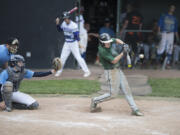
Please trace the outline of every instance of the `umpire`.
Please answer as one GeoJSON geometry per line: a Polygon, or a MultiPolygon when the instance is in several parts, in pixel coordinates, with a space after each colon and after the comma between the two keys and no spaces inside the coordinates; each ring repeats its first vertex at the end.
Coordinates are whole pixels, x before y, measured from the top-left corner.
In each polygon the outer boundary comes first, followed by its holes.
{"type": "Polygon", "coordinates": [[[112,43],[115,42],[118,44],[124,45],[125,43],[119,39],[115,39],[110,37],[107,33],[104,33],[100,35],[100,44],[98,48],[98,51],[101,63],[104,68],[105,77],[110,87],[109,92],[97,97],[92,98],[90,110],[91,112],[95,112],[102,108],[98,107],[97,108],[97,104],[103,102],[103,101],[111,99],[112,96],[119,94],[119,90],[121,89],[125,96],[127,101],[130,106],[132,110],[132,115],[140,116],[144,116],[143,115],[139,110],[135,103],[132,95],[131,90],[129,86],[126,78],[124,74],[119,67],[119,64],[118,64],[120,60],[127,51],[128,50],[124,48],[122,52],[119,54],[115,56],[114,56],[112,48],[112,43]]]}
{"type": "MultiPolygon", "coordinates": [[[[0,73],[4,70],[2,69],[6,69],[8,66],[8,62],[10,59],[11,55],[15,54],[17,51],[19,46],[19,42],[17,38],[12,37],[10,38],[6,41],[6,44],[1,44],[0,47],[0,73]]],[[[0,99],[0,110],[5,108],[4,102],[0,99]]],[[[1,91],[0,93],[0,98],[1,96],[1,91]]]]}

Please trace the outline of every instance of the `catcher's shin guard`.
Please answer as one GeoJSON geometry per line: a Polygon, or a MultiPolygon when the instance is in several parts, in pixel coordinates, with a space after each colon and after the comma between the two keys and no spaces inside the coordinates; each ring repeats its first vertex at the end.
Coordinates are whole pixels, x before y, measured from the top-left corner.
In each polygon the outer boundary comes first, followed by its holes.
{"type": "Polygon", "coordinates": [[[3,86],[2,93],[3,99],[5,103],[6,107],[6,109],[5,110],[9,112],[12,111],[12,95],[13,87],[13,83],[9,81],[7,81],[3,86]]]}

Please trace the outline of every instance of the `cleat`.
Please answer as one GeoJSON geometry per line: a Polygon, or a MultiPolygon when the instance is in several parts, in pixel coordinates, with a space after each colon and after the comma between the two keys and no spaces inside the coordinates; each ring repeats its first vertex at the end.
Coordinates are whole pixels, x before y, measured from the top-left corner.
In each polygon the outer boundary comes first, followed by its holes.
{"type": "Polygon", "coordinates": [[[90,76],[91,74],[91,72],[87,71],[89,72],[85,72],[83,76],[86,77],[90,76]]]}
{"type": "Polygon", "coordinates": [[[142,113],[138,110],[134,111],[132,111],[132,115],[139,116],[144,116],[143,113],[142,113]]]}
{"type": "Polygon", "coordinates": [[[97,107],[97,103],[93,100],[95,99],[93,97],[91,101],[90,112],[92,113],[97,112],[101,112],[102,111],[101,107],[97,107]]]}
{"type": "Polygon", "coordinates": [[[7,112],[11,112],[13,110],[9,107],[6,107],[5,110],[7,112]]]}

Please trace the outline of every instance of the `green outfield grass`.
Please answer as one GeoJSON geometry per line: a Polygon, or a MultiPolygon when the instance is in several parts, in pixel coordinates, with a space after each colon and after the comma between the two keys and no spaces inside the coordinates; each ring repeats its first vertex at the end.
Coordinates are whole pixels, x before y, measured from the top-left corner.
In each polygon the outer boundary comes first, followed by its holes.
{"type": "Polygon", "coordinates": [[[71,80],[23,80],[23,81],[20,87],[20,91],[31,94],[79,94],[83,95],[95,93],[100,90],[100,84],[98,81],[92,80],[82,80],[75,79],[71,80]]]}
{"type": "Polygon", "coordinates": [[[152,88],[152,92],[151,96],[169,97],[176,97],[180,98],[180,78],[174,79],[151,79],[153,78],[149,79],[148,83],[150,84],[152,88]]]}
{"type": "MultiPolygon", "coordinates": [[[[70,94],[89,95],[95,93],[100,90],[100,82],[99,82],[95,80],[87,80],[74,79],[70,80],[23,80],[23,81],[20,87],[20,91],[31,94],[70,94]]],[[[152,78],[148,80],[148,82],[152,88],[152,94],[150,94],[150,96],[165,97],[176,97],[180,98],[180,78],[176,79],[156,79],[152,78]]]]}

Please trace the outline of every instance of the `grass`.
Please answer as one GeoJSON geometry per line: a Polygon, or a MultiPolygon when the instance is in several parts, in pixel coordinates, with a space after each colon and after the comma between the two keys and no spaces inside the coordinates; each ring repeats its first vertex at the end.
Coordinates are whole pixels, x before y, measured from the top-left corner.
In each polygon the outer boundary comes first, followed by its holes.
{"type": "Polygon", "coordinates": [[[152,89],[152,94],[149,95],[153,96],[166,97],[176,97],[180,98],[180,78],[174,79],[153,79],[155,78],[151,79],[153,78],[149,79],[148,83],[151,85],[152,89]]]}
{"type": "MultiPolygon", "coordinates": [[[[70,94],[89,95],[95,93],[100,90],[100,84],[98,81],[94,80],[87,80],[74,79],[70,80],[23,80],[23,81],[20,87],[20,91],[30,94],[70,94]]],[[[152,93],[149,95],[151,96],[162,97],[176,97],[180,98],[180,78],[174,79],[160,79],[152,78],[148,80],[148,82],[152,88],[152,93]]]]}
{"type": "Polygon", "coordinates": [[[23,81],[20,87],[20,91],[30,94],[78,94],[85,95],[94,93],[100,90],[100,84],[98,81],[92,80],[82,80],[75,79],[71,80],[23,80],[23,81]]]}

